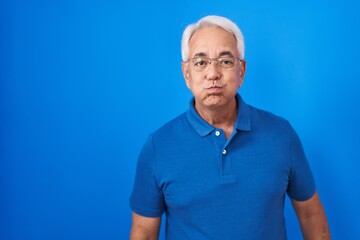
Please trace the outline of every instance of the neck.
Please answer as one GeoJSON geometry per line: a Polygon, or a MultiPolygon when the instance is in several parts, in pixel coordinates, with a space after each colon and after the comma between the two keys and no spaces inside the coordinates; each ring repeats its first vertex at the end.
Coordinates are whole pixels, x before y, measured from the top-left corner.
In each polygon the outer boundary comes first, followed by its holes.
{"type": "Polygon", "coordinates": [[[233,130],[236,121],[237,115],[237,103],[235,97],[230,103],[225,106],[210,108],[203,106],[200,105],[195,102],[195,108],[201,117],[207,122],[214,127],[217,128],[223,129],[225,133],[226,138],[228,138],[231,134],[233,130]]]}

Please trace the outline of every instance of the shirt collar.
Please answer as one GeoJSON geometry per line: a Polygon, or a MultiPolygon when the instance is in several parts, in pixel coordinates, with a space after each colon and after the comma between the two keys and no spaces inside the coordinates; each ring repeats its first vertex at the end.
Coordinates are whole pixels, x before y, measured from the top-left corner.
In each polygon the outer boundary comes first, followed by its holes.
{"type": "MultiPolygon", "coordinates": [[[[187,112],[187,118],[189,122],[194,128],[198,133],[202,137],[207,135],[212,132],[215,128],[204,120],[197,112],[195,109],[194,104],[194,98],[192,98],[190,102],[190,106],[188,111],[187,112]]],[[[237,105],[237,109],[238,113],[235,125],[236,130],[243,131],[249,131],[251,130],[251,126],[250,111],[249,106],[244,102],[239,94],[236,94],[237,105]]]]}

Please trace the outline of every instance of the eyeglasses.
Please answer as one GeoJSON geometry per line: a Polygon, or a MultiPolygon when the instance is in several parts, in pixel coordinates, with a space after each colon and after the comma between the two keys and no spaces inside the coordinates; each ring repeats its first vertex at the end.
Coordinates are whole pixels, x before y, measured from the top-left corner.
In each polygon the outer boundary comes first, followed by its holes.
{"type": "Polygon", "coordinates": [[[237,57],[221,57],[217,58],[199,57],[194,57],[196,58],[191,58],[186,61],[186,63],[191,63],[191,66],[197,71],[204,71],[208,69],[212,62],[214,62],[216,66],[218,66],[222,69],[230,69],[235,67],[237,62],[237,60],[241,63],[244,61],[242,60],[237,57]]]}

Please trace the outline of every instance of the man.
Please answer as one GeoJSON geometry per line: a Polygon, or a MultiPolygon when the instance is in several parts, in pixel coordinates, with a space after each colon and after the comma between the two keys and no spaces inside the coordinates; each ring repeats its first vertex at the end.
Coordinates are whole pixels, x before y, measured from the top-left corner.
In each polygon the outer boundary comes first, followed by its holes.
{"type": "Polygon", "coordinates": [[[208,16],[189,26],[185,29],[182,40],[182,69],[186,84],[194,96],[188,111],[171,121],[149,136],[139,156],[133,192],[130,199],[130,205],[133,211],[131,239],[157,239],[159,231],[162,213],[166,212],[166,239],[286,239],[284,212],[284,201],[286,193],[290,198],[299,220],[304,239],[330,239],[328,226],[324,211],[315,188],[313,177],[299,140],[295,132],[287,121],[268,112],[260,110],[246,104],[237,92],[242,84],[246,68],[243,38],[239,28],[228,19],[217,16],[208,16]]]}

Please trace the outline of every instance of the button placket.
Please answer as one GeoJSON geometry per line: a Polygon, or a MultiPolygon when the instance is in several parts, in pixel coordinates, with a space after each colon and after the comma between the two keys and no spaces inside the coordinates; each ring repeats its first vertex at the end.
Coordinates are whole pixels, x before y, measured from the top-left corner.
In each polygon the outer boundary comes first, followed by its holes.
{"type": "Polygon", "coordinates": [[[221,168],[221,176],[228,181],[232,177],[231,164],[231,160],[229,157],[229,153],[227,147],[227,140],[224,133],[221,129],[215,129],[213,133],[213,138],[215,142],[216,148],[218,152],[219,161],[221,168]]]}

